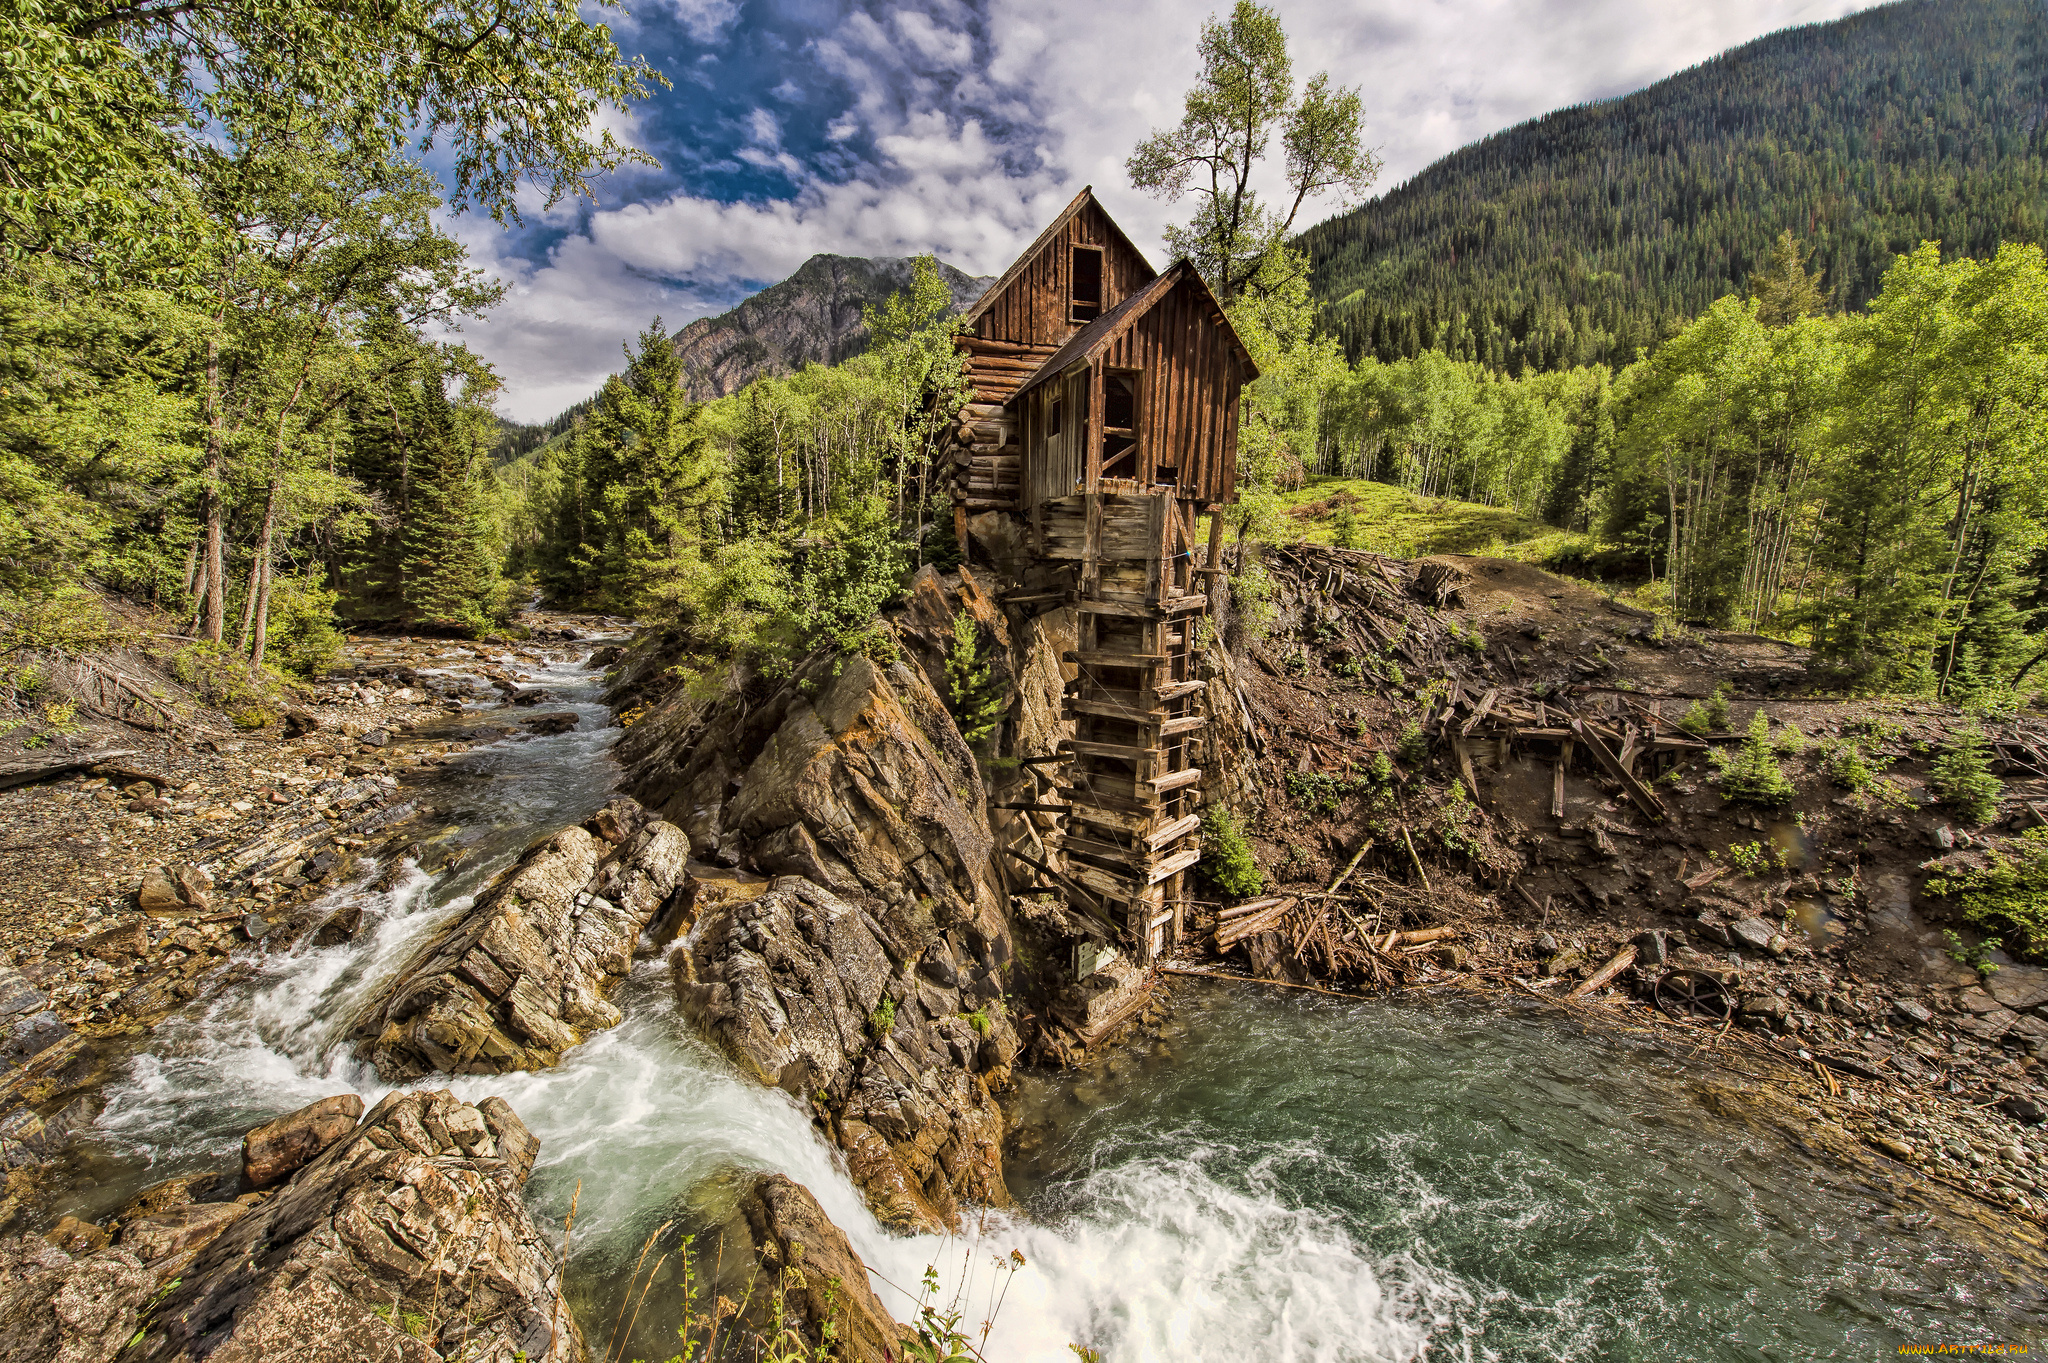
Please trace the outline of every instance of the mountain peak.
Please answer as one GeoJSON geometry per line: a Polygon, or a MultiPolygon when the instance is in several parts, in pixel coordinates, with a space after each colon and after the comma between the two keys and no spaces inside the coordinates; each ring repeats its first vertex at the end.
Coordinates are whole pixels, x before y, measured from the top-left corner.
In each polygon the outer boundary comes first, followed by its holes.
{"type": "MultiPolygon", "coordinates": [[[[821,253],[811,257],[786,279],[750,297],[723,315],[695,320],[676,334],[674,343],[683,363],[688,393],[693,400],[707,400],[735,392],[759,376],[791,374],[809,363],[837,364],[863,351],[869,341],[862,308],[879,304],[910,285],[914,257],[866,258],[821,253]]],[[[973,277],[941,261],[939,269],[951,288],[956,311],[965,311],[994,280],[973,277]]]]}

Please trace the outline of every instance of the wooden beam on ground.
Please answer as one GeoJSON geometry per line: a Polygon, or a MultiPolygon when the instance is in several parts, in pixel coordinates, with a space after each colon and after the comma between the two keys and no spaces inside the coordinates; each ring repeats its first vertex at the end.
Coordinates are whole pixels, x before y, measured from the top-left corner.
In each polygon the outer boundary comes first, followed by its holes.
{"type": "Polygon", "coordinates": [[[1568,996],[1573,998],[1582,997],[1605,985],[1634,962],[1637,956],[1637,948],[1633,945],[1628,945],[1607,961],[1598,971],[1572,990],[1568,996]]]}
{"type": "Polygon", "coordinates": [[[1565,787],[1566,773],[1572,759],[1574,747],[1572,740],[1567,737],[1563,742],[1560,755],[1554,766],[1551,814],[1553,818],[1562,820],[1565,810],[1565,787]]]}

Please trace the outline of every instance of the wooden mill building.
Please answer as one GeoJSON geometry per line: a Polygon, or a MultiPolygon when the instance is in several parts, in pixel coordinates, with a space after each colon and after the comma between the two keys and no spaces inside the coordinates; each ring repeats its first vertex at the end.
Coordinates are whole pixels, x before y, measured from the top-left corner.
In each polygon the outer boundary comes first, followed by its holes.
{"type": "Polygon", "coordinates": [[[1065,569],[1059,597],[1078,611],[1079,647],[1065,658],[1079,672],[1066,691],[1075,736],[1061,745],[1055,788],[1064,806],[1059,873],[1123,923],[1140,961],[1149,961],[1181,935],[1184,873],[1200,858],[1200,771],[1190,760],[1192,741],[1205,724],[1197,655],[1218,564],[1221,516],[1198,535],[1199,517],[1235,499],[1237,422],[1241,390],[1258,371],[1199,272],[1183,260],[1158,273],[1085,188],[970,310],[957,345],[965,352],[975,393],[951,449],[957,518],[994,512],[1020,518],[1034,560],[1065,569]]]}

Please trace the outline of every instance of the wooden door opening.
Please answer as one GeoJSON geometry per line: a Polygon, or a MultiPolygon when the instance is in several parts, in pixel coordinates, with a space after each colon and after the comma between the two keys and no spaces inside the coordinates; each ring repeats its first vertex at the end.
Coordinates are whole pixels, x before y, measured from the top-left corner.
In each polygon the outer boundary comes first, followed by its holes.
{"type": "Polygon", "coordinates": [[[1101,477],[1131,479],[1139,478],[1139,434],[1136,428],[1140,372],[1134,371],[1107,371],[1104,376],[1103,403],[1103,437],[1101,477]]]}

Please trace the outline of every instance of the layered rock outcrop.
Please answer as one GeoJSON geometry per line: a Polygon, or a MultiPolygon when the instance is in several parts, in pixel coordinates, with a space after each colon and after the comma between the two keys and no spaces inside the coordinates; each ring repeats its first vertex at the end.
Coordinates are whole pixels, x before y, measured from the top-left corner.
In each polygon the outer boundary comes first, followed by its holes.
{"type": "Polygon", "coordinates": [[[116,1245],[74,1254],[29,1236],[0,1245],[0,1363],[185,1363],[202,1358],[214,1363],[434,1363],[457,1358],[495,1363],[574,1363],[584,1357],[583,1341],[559,1299],[560,1264],[521,1203],[519,1188],[531,1167],[537,1144],[502,1099],[470,1107],[445,1092],[389,1095],[348,1137],[333,1145],[268,1198],[150,1208],[124,1224],[116,1245]]]}
{"type": "Polygon", "coordinates": [[[616,1026],[621,1016],[604,996],[629,971],[640,932],[667,904],[683,882],[689,845],[680,831],[629,800],[618,800],[582,826],[564,830],[534,848],[478,898],[475,907],[421,950],[354,1027],[361,1049],[387,1081],[402,1081],[433,1073],[500,1073],[549,1067],[589,1032],[616,1026]]]}
{"type": "Polygon", "coordinates": [[[786,1324],[793,1324],[814,1348],[823,1344],[828,1324],[834,1340],[834,1356],[852,1363],[890,1363],[906,1355],[901,1343],[907,1332],[888,1313],[870,1287],[866,1267],[838,1227],[831,1222],[809,1191],[780,1174],[761,1174],[742,1195],[737,1209],[752,1242],[753,1256],[769,1280],[780,1288],[786,1324]]]}
{"type": "Polygon", "coordinates": [[[1019,1047],[992,960],[965,959],[955,935],[925,930],[902,914],[873,911],[799,877],[780,877],[758,898],[709,911],[671,958],[683,1011],[757,1079],[812,1101],[848,1158],[850,1171],[883,1222],[904,1230],[933,1231],[955,1227],[961,1198],[986,1205],[1007,1204],[1000,1154],[1005,1122],[990,1087],[1004,1082],[1019,1047]]]}

